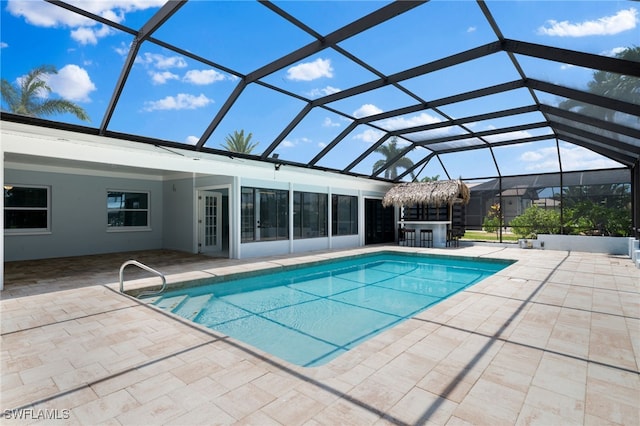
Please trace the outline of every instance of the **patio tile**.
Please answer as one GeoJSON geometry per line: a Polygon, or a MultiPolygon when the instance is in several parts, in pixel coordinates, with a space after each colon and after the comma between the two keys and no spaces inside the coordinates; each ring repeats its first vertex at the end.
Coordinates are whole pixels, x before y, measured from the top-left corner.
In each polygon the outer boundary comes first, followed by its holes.
{"type": "Polygon", "coordinates": [[[374,378],[370,378],[357,385],[349,392],[350,398],[361,401],[366,401],[380,410],[386,411],[398,402],[405,394],[381,383],[374,378]]]}
{"type": "MultiPolygon", "coordinates": [[[[208,426],[212,424],[230,424],[235,423],[235,419],[214,404],[206,403],[193,408],[192,408],[168,421],[165,423],[166,425],[179,426],[191,425],[195,426],[199,425],[208,426]]],[[[257,424],[269,424],[267,423],[254,423],[257,424]]]]}
{"type": "Polygon", "coordinates": [[[419,388],[413,388],[395,405],[388,411],[388,416],[406,424],[421,424],[424,422],[429,422],[437,424],[445,424],[456,409],[458,405],[453,402],[419,388]]]}
{"type": "Polygon", "coordinates": [[[293,390],[281,396],[274,401],[270,403],[261,410],[263,412],[283,425],[294,425],[303,424],[314,416],[324,408],[313,399],[295,390],[293,390]]]}
{"type": "Polygon", "coordinates": [[[259,410],[276,399],[276,397],[268,392],[264,391],[248,383],[247,385],[238,387],[216,398],[215,404],[229,414],[236,420],[240,420],[258,410],[259,410]]]}
{"type": "Polygon", "coordinates": [[[132,396],[123,389],[102,397],[98,400],[92,401],[74,408],[71,414],[83,424],[96,424],[104,422],[122,415],[128,411],[140,406],[140,403],[132,396]]]}
{"type": "Polygon", "coordinates": [[[525,399],[526,393],[516,390],[513,386],[509,386],[489,380],[481,377],[470,390],[467,397],[463,400],[455,411],[455,415],[465,420],[480,423],[485,423],[485,418],[475,419],[471,415],[471,411],[477,407],[483,405],[486,407],[491,406],[492,410],[486,410],[486,421],[496,424],[513,424],[516,420],[525,399]],[[499,405],[494,404],[495,401],[500,401],[499,405]]]}
{"type": "Polygon", "coordinates": [[[137,407],[133,408],[115,418],[122,424],[163,424],[170,420],[188,412],[181,406],[177,404],[165,395],[137,407]]]}
{"type": "Polygon", "coordinates": [[[461,402],[466,396],[474,383],[472,380],[467,380],[463,377],[449,375],[436,370],[431,370],[417,385],[417,387],[444,398],[457,403],[461,402]]]}
{"type": "Polygon", "coordinates": [[[234,366],[220,371],[212,376],[218,382],[230,389],[235,389],[249,383],[254,380],[268,373],[267,370],[252,363],[244,359],[234,366]]]}
{"type": "Polygon", "coordinates": [[[381,418],[381,414],[375,407],[349,399],[341,398],[332,403],[319,413],[314,416],[313,421],[326,426],[341,424],[346,425],[365,425],[372,424],[381,418]]]}
{"type": "Polygon", "coordinates": [[[92,363],[65,373],[57,374],[51,377],[61,391],[75,388],[81,385],[94,382],[108,376],[108,373],[104,367],[98,363],[92,363]]]}
{"type": "Polygon", "coordinates": [[[492,364],[498,365],[502,368],[519,373],[525,374],[529,376],[533,376],[538,367],[543,354],[542,350],[530,347],[529,345],[513,344],[509,342],[502,346],[494,358],[492,364]]]}
{"type": "Polygon", "coordinates": [[[544,421],[551,421],[547,424],[581,424],[584,419],[584,414],[585,406],[584,399],[578,399],[535,386],[531,386],[527,395],[523,412],[523,418],[518,420],[518,424],[527,424],[526,417],[538,418],[542,415],[544,421]]]}
{"type": "Polygon", "coordinates": [[[532,381],[532,385],[579,400],[584,400],[586,387],[586,382],[587,366],[586,362],[580,362],[570,357],[561,356],[551,353],[545,353],[542,358],[534,376],[532,381]]]}
{"type": "Polygon", "coordinates": [[[202,377],[210,375],[222,370],[221,366],[205,358],[201,358],[192,362],[188,362],[171,370],[171,373],[183,382],[189,384],[198,380],[202,377]]]}
{"type": "Polygon", "coordinates": [[[51,378],[47,378],[42,380],[25,384],[12,388],[3,389],[0,395],[0,402],[3,409],[15,408],[30,404],[34,401],[38,401],[52,395],[58,394],[59,390],[51,378]]]}

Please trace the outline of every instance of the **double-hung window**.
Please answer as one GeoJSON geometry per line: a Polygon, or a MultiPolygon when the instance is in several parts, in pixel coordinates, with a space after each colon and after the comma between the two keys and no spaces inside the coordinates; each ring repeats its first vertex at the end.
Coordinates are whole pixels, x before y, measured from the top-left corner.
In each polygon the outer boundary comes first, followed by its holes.
{"type": "Polygon", "coordinates": [[[107,191],[107,230],[145,230],[150,229],[150,215],[149,202],[150,196],[149,192],[115,191],[107,191]]]}
{"type": "Polygon", "coordinates": [[[4,184],[4,220],[5,232],[9,234],[14,233],[39,233],[50,232],[51,223],[50,218],[51,204],[50,187],[46,186],[29,186],[4,184]]]}

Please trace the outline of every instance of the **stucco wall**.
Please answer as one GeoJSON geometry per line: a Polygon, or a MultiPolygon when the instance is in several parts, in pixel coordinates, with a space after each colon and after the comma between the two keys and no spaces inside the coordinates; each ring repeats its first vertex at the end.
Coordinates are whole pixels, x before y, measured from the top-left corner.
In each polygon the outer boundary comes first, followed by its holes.
{"type": "Polygon", "coordinates": [[[125,251],[155,249],[162,248],[163,230],[163,193],[161,181],[136,179],[103,177],[80,174],[72,174],[8,169],[4,168],[4,184],[21,185],[42,185],[51,187],[51,226],[50,233],[30,235],[17,235],[6,233],[4,237],[5,261],[48,258],[125,251]],[[106,198],[108,190],[150,191],[150,230],[141,231],[107,232],[107,203],[106,198]]]}
{"type": "Polygon", "coordinates": [[[163,189],[163,248],[188,252],[193,252],[196,244],[193,223],[195,215],[194,198],[195,197],[192,179],[176,179],[164,182],[163,189]]]}
{"type": "Polygon", "coordinates": [[[566,250],[583,252],[604,253],[615,255],[623,255],[628,253],[628,238],[618,237],[590,236],[566,235],[561,235],[539,234],[537,237],[538,241],[544,243],[544,249],[551,250],[566,250]]]}

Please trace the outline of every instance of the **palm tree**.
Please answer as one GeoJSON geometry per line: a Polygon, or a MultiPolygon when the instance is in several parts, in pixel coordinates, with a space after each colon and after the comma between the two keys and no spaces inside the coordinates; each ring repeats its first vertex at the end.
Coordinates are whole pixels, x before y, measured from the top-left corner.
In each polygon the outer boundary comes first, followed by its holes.
{"type": "MultiPolygon", "coordinates": [[[[640,103],[640,79],[633,77],[618,74],[606,71],[597,71],[593,73],[592,79],[588,84],[588,91],[591,93],[611,98],[624,100],[628,102],[636,103],[640,103]]],[[[572,99],[567,99],[559,104],[560,108],[567,109],[574,109],[587,115],[600,118],[606,121],[611,121],[616,111],[606,110],[596,106],[588,104],[572,99]]],[[[627,48],[614,56],[619,59],[640,62],[640,47],[627,48]]]]}
{"type": "Polygon", "coordinates": [[[5,79],[1,80],[0,94],[2,98],[7,105],[9,112],[22,115],[34,117],[41,117],[55,114],[70,113],[74,115],[79,119],[85,121],[90,121],[90,118],[83,108],[68,100],[62,99],[49,99],[46,95],[50,94],[52,90],[48,85],[44,77],[48,74],[57,74],[57,70],[54,66],[48,65],[42,65],[33,69],[24,77],[20,79],[18,85],[14,85],[5,79]]]}
{"type": "MultiPolygon", "coordinates": [[[[377,161],[373,166],[373,171],[375,172],[401,153],[401,149],[397,145],[397,138],[393,137],[389,142],[382,145],[374,151],[381,154],[386,158],[377,161]]],[[[398,169],[401,168],[407,170],[414,165],[413,161],[407,157],[402,157],[384,170],[384,177],[388,179],[395,179],[398,175],[398,169]]],[[[415,178],[413,172],[411,172],[412,180],[415,178]]]]}
{"type": "Polygon", "coordinates": [[[252,133],[250,133],[245,137],[243,129],[239,133],[237,130],[230,134],[225,138],[225,144],[221,146],[229,151],[233,152],[240,153],[250,154],[257,146],[260,142],[251,143],[252,133]]]}
{"type": "Polygon", "coordinates": [[[436,176],[428,177],[428,176],[421,179],[421,182],[435,182],[439,180],[440,176],[441,175],[434,175],[436,176]]]}

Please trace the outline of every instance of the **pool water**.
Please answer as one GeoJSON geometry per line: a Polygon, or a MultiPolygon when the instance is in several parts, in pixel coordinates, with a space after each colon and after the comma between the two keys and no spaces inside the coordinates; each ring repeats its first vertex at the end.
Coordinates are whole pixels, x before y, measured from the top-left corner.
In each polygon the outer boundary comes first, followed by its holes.
{"type": "Polygon", "coordinates": [[[383,253],[317,264],[237,279],[167,292],[150,300],[152,304],[237,339],[294,364],[305,366],[318,366],[326,363],[383,331],[400,323],[441,301],[508,266],[510,261],[383,253]]]}

